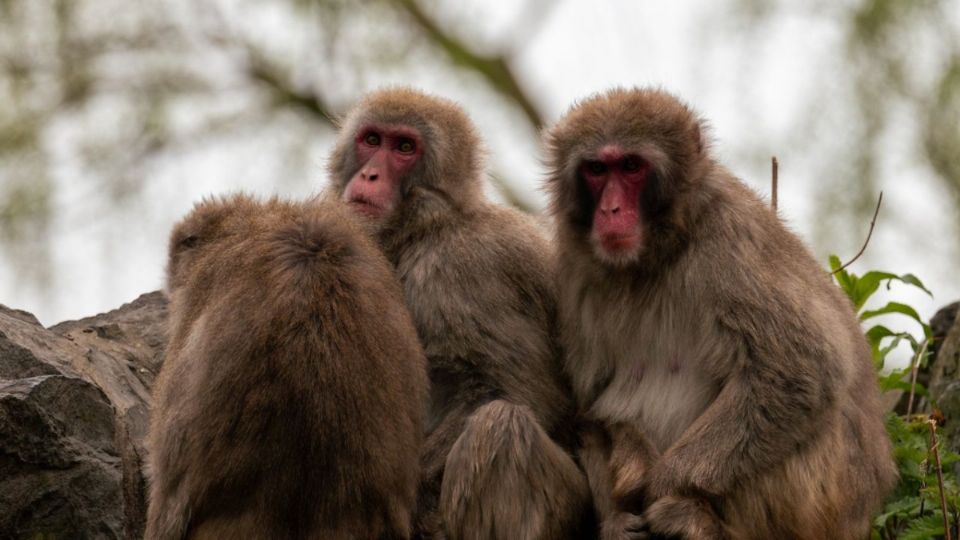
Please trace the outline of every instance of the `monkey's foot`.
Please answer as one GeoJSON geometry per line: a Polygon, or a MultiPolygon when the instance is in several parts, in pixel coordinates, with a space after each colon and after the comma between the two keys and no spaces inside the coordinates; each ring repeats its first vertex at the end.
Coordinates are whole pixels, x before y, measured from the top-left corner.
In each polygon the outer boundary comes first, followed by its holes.
{"type": "Polygon", "coordinates": [[[601,540],[648,540],[650,536],[642,516],[626,512],[617,512],[604,520],[601,526],[601,540]]]}
{"type": "Polygon", "coordinates": [[[720,521],[706,502],[692,498],[676,496],[666,496],[656,500],[643,514],[643,522],[647,530],[653,538],[666,537],[687,540],[722,540],[726,538],[720,521]]]}

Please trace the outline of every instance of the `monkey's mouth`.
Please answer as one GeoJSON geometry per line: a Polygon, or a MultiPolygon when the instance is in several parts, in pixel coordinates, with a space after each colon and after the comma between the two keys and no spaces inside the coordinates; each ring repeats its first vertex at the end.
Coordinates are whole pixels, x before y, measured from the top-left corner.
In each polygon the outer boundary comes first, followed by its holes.
{"type": "Polygon", "coordinates": [[[635,234],[608,234],[598,238],[599,243],[604,250],[611,253],[618,253],[634,249],[639,244],[639,235],[635,234]]]}
{"type": "Polygon", "coordinates": [[[357,197],[349,200],[348,203],[353,209],[355,211],[362,215],[373,218],[378,218],[382,216],[385,210],[378,205],[368,200],[361,197],[357,197]]]}

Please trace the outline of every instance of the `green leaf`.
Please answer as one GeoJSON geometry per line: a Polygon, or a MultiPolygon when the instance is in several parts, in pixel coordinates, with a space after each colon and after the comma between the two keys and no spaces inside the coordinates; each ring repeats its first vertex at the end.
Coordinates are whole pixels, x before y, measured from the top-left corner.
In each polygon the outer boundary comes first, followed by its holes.
{"type": "Polygon", "coordinates": [[[893,335],[894,339],[886,346],[880,348],[879,353],[882,358],[884,358],[894,349],[898,346],[901,341],[906,340],[910,342],[913,349],[916,351],[919,346],[919,344],[911,334],[903,332],[905,333],[898,333],[893,335]]]}
{"type": "Polygon", "coordinates": [[[851,298],[858,312],[879,287],[882,281],[899,278],[894,274],[885,272],[871,271],[858,278],[853,287],[853,292],[851,298]]]}
{"type": "Polygon", "coordinates": [[[837,255],[831,254],[828,258],[828,263],[830,268],[832,272],[836,272],[842,265],[841,261],[837,255]]]}
{"type": "Polygon", "coordinates": [[[920,497],[912,496],[908,496],[890,503],[886,505],[883,512],[874,519],[874,527],[882,528],[890,518],[895,516],[903,518],[909,518],[909,516],[918,512],[921,502],[920,497]]]}
{"type": "Polygon", "coordinates": [[[872,344],[879,344],[880,340],[887,337],[898,335],[883,325],[875,325],[868,330],[865,334],[868,340],[872,344]]]}
{"type": "Polygon", "coordinates": [[[922,290],[928,294],[932,299],[933,293],[925,287],[923,283],[914,275],[910,273],[899,276],[897,279],[904,283],[914,286],[922,290]]]}
{"type": "MultiPolygon", "coordinates": [[[[886,375],[878,375],[878,383],[882,392],[894,390],[898,390],[906,392],[910,392],[911,388],[911,384],[908,376],[912,370],[909,366],[900,370],[894,370],[886,375]]],[[[921,383],[916,383],[913,387],[914,395],[928,397],[929,395],[928,391],[921,383]]]]}
{"type": "Polygon", "coordinates": [[[883,307],[875,310],[863,311],[860,315],[860,320],[863,321],[880,315],[891,314],[900,314],[905,315],[916,321],[923,327],[926,337],[930,338],[930,332],[929,327],[921,318],[914,308],[905,304],[897,302],[890,302],[883,307]]]}
{"type": "MultiPolygon", "coordinates": [[[[910,382],[902,380],[894,380],[880,379],[880,387],[882,392],[897,390],[909,393],[911,387],[910,382]]],[[[914,394],[918,396],[929,397],[929,392],[922,384],[917,383],[914,387],[914,394]]]]}
{"type": "Polygon", "coordinates": [[[943,520],[942,515],[938,509],[922,517],[911,520],[906,529],[898,536],[898,540],[927,540],[944,535],[943,520]]]}
{"type": "Polygon", "coordinates": [[[850,298],[851,302],[856,303],[854,296],[855,294],[854,290],[856,281],[856,277],[845,270],[838,271],[842,264],[836,255],[831,255],[829,258],[829,262],[832,272],[832,276],[845,294],[850,298]]]}

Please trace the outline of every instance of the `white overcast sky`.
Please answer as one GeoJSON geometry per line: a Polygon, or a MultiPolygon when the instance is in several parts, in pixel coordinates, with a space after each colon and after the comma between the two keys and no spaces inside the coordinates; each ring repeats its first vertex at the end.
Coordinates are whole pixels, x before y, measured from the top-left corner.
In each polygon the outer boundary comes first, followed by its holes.
{"type": "MultiPolygon", "coordinates": [[[[657,2],[568,0],[531,18],[540,23],[521,50],[516,66],[524,84],[546,107],[549,122],[555,120],[574,100],[612,86],[657,85],[679,94],[711,122],[717,157],[763,195],[769,192],[769,156],[776,154],[781,160],[780,210],[788,226],[810,241],[813,204],[825,179],[803,172],[819,159],[799,147],[792,132],[809,112],[809,99],[823,93],[823,78],[811,77],[840,54],[842,30],[829,20],[800,16],[783,17],[757,40],[711,23],[725,3],[700,0],[657,2]]],[[[296,197],[316,192],[323,184],[324,158],[332,142],[327,134],[318,132],[309,157],[309,178],[290,178],[278,183],[276,171],[287,157],[263,154],[264,139],[239,137],[158,163],[147,179],[142,201],[122,210],[107,213],[83,207],[95,188],[78,175],[65,149],[56,172],[58,217],[52,231],[55,258],[52,285],[40,289],[14,280],[13,264],[0,251],[0,303],[32,312],[46,325],[115,308],[144,292],[162,288],[167,233],[174,222],[204,195],[239,190],[296,197]]],[[[921,276],[936,295],[935,300],[902,288],[883,299],[901,299],[918,306],[925,317],[960,295],[955,269],[956,251],[947,192],[913,161],[901,140],[906,131],[885,138],[884,178],[885,207],[867,255],[854,268],[856,272],[875,267],[921,276]]],[[[508,171],[527,200],[542,208],[544,196],[539,188],[543,175],[537,138],[475,78],[449,75],[451,71],[426,62],[422,65],[387,67],[369,74],[363,83],[369,90],[383,84],[408,84],[461,101],[484,134],[495,169],[508,171]]],[[[483,44],[518,39],[532,25],[518,22],[520,2],[471,1],[447,3],[439,19],[471,23],[458,29],[483,44]]],[[[285,17],[268,13],[249,18],[248,25],[262,25],[264,34],[282,40],[285,17]]],[[[67,123],[47,143],[56,149],[83,135],[67,123]]],[[[107,130],[114,112],[106,104],[99,113],[107,130]]],[[[840,249],[819,245],[815,247],[818,257],[840,249]]],[[[856,248],[842,247],[841,258],[850,257],[856,248]]],[[[271,132],[263,136],[284,137],[284,133],[271,132]]]]}

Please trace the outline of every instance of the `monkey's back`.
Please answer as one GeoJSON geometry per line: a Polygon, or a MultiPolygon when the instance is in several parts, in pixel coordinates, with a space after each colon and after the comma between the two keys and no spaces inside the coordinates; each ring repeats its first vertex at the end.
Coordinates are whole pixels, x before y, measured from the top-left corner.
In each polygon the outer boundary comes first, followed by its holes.
{"type": "Polygon", "coordinates": [[[792,537],[813,538],[827,537],[850,538],[868,535],[870,518],[892,486],[896,476],[889,441],[882,420],[883,416],[870,351],[850,303],[798,236],[789,230],[748,187],[725,172],[715,180],[719,195],[715,213],[723,212],[726,219],[713,221],[708,217],[701,226],[714,232],[716,242],[707,241],[703,256],[728,271],[706,276],[715,295],[707,302],[718,307],[718,323],[740,336],[748,349],[761,351],[760,356],[777,360],[764,365],[753,363],[748,367],[758,373],[780,369],[775,362],[790,362],[798,377],[815,377],[822,381],[823,393],[834,403],[809,442],[784,464],[745,485],[729,508],[730,533],[736,538],[792,537]],[[760,507],[776,518],[763,529],[752,514],[739,514],[743,509],[760,507]],[[729,217],[745,217],[742,222],[729,217]]]}
{"type": "Polygon", "coordinates": [[[154,481],[151,499],[171,499],[191,519],[181,525],[194,536],[225,536],[239,532],[245,537],[294,538],[379,538],[382,532],[404,537],[414,502],[426,385],[425,362],[396,280],[387,263],[347,214],[332,205],[298,205],[273,201],[260,205],[240,197],[232,199],[243,211],[222,220],[210,248],[198,253],[189,280],[171,290],[171,348],[156,391],[158,413],[150,436],[154,481]]]}

